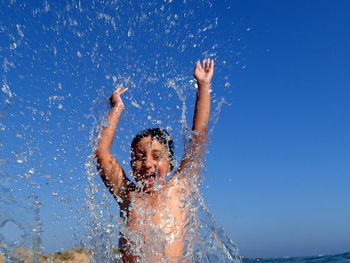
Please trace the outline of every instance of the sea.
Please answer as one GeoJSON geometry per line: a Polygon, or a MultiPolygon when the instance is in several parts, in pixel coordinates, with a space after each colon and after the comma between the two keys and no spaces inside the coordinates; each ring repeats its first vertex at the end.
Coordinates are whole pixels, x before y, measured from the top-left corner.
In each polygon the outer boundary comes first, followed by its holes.
{"type": "Polygon", "coordinates": [[[299,257],[295,257],[273,258],[254,258],[256,259],[243,258],[243,263],[253,263],[257,262],[262,263],[332,263],[345,263],[350,262],[350,252],[346,252],[348,253],[344,253],[335,255],[323,255],[315,256],[299,257]]]}

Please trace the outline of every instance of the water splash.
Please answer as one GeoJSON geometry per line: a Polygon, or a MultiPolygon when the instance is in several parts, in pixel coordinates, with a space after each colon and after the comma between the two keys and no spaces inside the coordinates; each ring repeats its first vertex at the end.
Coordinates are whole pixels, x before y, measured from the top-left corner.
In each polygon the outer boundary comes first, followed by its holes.
{"type": "MultiPolygon", "coordinates": [[[[219,14],[227,9],[228,3],[218,5],[208,0],[194,2],[186,1],[108,1],[92,1],[87,4],[80,1],[36,1],[28,3],[14,0],[0,3],[0,61],[1,88],[0,125],[1,139],[0,176],[2,180],[0,204],[0,222],[4,231],[10,221],[21,228],[19,238],[15,243],[5,241],[6,245],[27,248],[36,253],[52,250],[62,250],[76,246],[95,250],[95,258],[105,263],[115,257],[114,249],[117,243],[121,223],[115,202],[105,190],[99,178],[91,152],[101,124],[105,118],[109,95],[116,85],[123,85],[130,90],[125,96],[125,103],[128,107],[122,118],[121,125],[116,138],[120,143],[119,147],[113,150],[124,165],[129,164],[129,145],[134,133],[147,127],[161,126],[172,133],[177,144],[177,160],[181,160],[183,148],[181,141],[188,142],[191,135],[188,120],[192,118],[194,98],[196,89],[191,74],[193,64],[200,57],[210,57],[216,59],[218,68],[229,68],[235,58],[231,40],[236,37],[219,26],[222,20],[219,14]]],[[[189,240],[193,249],[189,249],[188,257],[211,262],[216,251],[226,251],[218,261],[233,262],[229,255],[237,255],[236,248],[215,223],[208,211],[197,187],[191,193],[193,213],[193,229],[203,229],[202,234],[195,230],[189,240]],[[212,247],[213,257],[203,254],[201,248],[212,247]]],[[[224,94],[214,87],[213,96],[214,112],[211,127],[215,127],[221,105],[225,104],[221,98],[224,94]]],[[[225,87],[225,92],[230,93],[230,78],[226,75],[221,77],[218,69],[216,85],[225,87]]],[[[199,186],[202,182],[202,177],[196,177],[193,185],[199,186]]]]}

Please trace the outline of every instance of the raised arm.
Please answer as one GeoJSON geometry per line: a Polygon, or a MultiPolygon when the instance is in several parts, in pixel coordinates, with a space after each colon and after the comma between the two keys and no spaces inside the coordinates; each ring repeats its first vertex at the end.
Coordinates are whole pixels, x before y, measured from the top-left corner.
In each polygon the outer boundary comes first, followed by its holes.
{"type": "Polygon", "coordinates": [[[113,156],[110,151],[113,141],[116,129],[121,115],[124,109],[124,105],[122,100],[120,96],[128,89],[117,88],[113,93],[110,99],[111,109],[109,113],[107,118],[109,126],[103,126],[101,135],[95,155],[97,159],[98,164],[98,168],[100,171],[101,177],[103,181],[111,193],[116,197],[120,196],[122,194],[122,190],[125,189],[126,191],[126,177],[124,172],[121,166],[118,162],[113,156]]]}
{"type": "Polygon", "coordinates": [[[208,128],[208,124],[210,115],[210,98],[211,80],[213,76],[214,72],[214,60],[207,59],[201,64],[199,60],[196,64],[194,71],[194,76],[197,82],[198,87],[196,101],[193,123],[192,130],[192,136],[189,145],[185,145],[185,153],[183,161],[181,162],[180,169],[181,172],[196,174],[198,173],[202,164],[203,151],[206,143],[206,133],[208,128]]]}

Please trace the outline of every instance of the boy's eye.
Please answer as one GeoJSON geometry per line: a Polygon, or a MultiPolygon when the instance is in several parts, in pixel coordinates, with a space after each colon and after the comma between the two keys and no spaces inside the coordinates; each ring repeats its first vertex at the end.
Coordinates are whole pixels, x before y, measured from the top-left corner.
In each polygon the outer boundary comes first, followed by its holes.
{"type": "Polygon", "coordinates": [[[144,158],[143,154],[137,154],[134,156],[135,160],[140,160],[144,159],[144,158]]]}
{"type": "Polygon", "coordinates": [[[153,159],[158,160],[160,159],[160,155],[155,155],[154,154],[153,159]]]}

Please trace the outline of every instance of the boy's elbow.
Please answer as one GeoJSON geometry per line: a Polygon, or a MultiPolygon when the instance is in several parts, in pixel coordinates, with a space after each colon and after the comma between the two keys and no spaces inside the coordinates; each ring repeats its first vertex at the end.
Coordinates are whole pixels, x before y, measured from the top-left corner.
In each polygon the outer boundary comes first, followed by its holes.
{"type": "Polygon", "coordinates": [[[96,151],[95,149],[94,156],[97,160],[98,158],[99,160],[99,158],[101,154],[101,150],[99,149],[97,149],[96,151]]]}
{"type": "Polygon", "coordinates": [[[99,148],[96,150],[95,149],[94,155],[97,160],[100,160],[104,158],[109,152],[99,148]]]}

